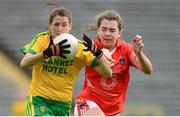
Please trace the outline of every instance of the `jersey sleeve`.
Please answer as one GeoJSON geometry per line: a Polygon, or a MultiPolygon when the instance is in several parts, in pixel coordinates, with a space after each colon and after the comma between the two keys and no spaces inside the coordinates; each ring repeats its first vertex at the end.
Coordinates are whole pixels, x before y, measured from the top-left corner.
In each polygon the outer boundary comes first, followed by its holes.
{"type": "Polygon", "coordinates": [[[87,66],[89,66],[93,68],[96,67],[96,66],[98,62],[98,58],[93,55],[92,52],[88,51],[83,51],[84,48],[87,48],[83,45],[82,41],[79,40],[78,43],[79,41],[79,45],[78,54],[77,55],[80,60],[87,66]]]}
{"type": "Polygon", "coordinates": [[[30,44],[25,45],[24,47],[20,48],[20,51],[24,54],[26,54],[28,49],[30,46],[30,44]]]}
{"type": "Polygon", "coordinates": [[[41,52],[46,48],[47,45],[48,47],[47,42],[48,44],[47,40],[44,35],[36,35],[31,42],[20,49],[23,54],[26,54],[27,52],[33,54],[33,55],[41,52]]]}
{"type": "Polygon", "coordinates": [[[86,52],[82,51],[84,52],[84,60],[87,66],[89,66],[93,68],[96,67],[96,66],[98,62],[98,58],[93,55],[90,51],[86,52]]]}

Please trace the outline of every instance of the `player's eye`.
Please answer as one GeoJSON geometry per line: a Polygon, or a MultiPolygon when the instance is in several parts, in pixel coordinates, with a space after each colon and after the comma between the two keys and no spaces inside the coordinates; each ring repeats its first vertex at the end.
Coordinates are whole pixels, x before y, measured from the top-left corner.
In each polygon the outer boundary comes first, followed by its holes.
{"type": "Polygon", "coordinates": [[[61,24],[63,25],[61,26],[65,27],[69,24],[65,22],[61,24]]]}
{"type": "Polygon", "coordinates": [[[54,23],[54,26],[59,26],[61,24],[57,22],[58,23],[54,23]]]}
{"type": "Polygon", "coordinates": [[[66,24],[61,25],[64,27],[65,27],[68,25],[66,24]]]}
{"type": "Polygon", "coordinates": [[[112,30],[109,31],[112,32],[112,33],[116,31],[117,30],[112,29],[112,30]]]}
{"type": "Polygon", "coordinates": [[[103,32],[107,30],[106,28],[101,28],[101,29],[103,32]]]}

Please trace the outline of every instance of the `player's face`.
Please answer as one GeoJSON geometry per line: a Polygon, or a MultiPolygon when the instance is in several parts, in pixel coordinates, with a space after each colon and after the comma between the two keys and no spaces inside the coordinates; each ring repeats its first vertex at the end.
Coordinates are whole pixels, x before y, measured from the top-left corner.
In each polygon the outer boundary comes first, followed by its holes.
{"type": "Polygon", "coordinates": [[[55,16],[51,24],[49,24],[49,27],[54,37],[55,37],[60,34],[67,33],[69,33],[71,29],[72,25],[73,24],[69,22],[68,17],[62,16],[56,15],[58,16],[55,16]]]}
{"type": "Polygon", "coordinates": [[[106,20],[106,19],[102,21],[100,27],[98,29],[98,34],[102,44],[104,47],[110,50],[114,48],[115,45],[118,38],[119,38],[120,32],[119,30],[117,21],[113,20],[109,21],[111,20],[106,20]]]}

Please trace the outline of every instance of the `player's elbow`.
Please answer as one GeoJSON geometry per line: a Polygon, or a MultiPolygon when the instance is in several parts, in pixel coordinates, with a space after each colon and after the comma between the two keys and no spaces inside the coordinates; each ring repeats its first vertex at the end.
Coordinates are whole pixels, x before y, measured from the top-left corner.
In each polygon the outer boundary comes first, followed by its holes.
{"type": "Polygon", "coordinates": [[[26,68],[25,67],[23,59],[20,63],[20,68],[22,69],[26,68]]]}
{"type": "Polygon", "coordinates": [[[27,68],[27,65],[25,60],[23,59],[20,63],[20,68],[23,69],[27,68]]]}
{"type": "Polygon", "coordinates": [[[152,74],[152,71],[148,71],[144,72],[145,74],[150,75],[152,74]]]}
{"type": "Polygon", "coordinates": [[[145,74],[150,75],[152,74],[153,70],[153,68],[151,66],[150,68],[143,71],[145,74]]]}

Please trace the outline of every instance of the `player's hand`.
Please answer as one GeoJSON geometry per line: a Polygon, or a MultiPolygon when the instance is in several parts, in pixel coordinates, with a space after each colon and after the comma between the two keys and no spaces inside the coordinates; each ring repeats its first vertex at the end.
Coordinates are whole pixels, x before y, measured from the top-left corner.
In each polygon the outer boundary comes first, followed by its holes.
{"type": "Polygon", "coordinates": [[[143,42],[142,41],[142,37],[139,35],[137,35],[133,38],[132,43],[132,47],[134,51],[136,54],[140,54],[144,46],[143,42]]]}
{"type": "Polygon", "coordinates": [[[59,56],[65,59],[68,58],[63,54],[67,54],[71,52],[70,51],[65,49],[72,47],[71,46],[70,44],[65,44],[67,41],[67,39],[63,40],[57,44],[55,45],[54,46],[53,41],[51,38],[50,41],[49,45],[47,49],[43,51],[43,54],[45,58],[48,58],[52,56],[59,56]]]}
{"type": "Polygon", "coordinates": [[[110,66],[114,66],[116,63],[116,62],[112,57],[110,51],[107,49],[103,48],[102,50],[104,55],[108,61],[110,65],[110,66]]]}
{"type": "Polygon", "coordinates": [[[85,51],[90,51],[98,58],[100,58],[103,54],[103,53],[100,48],[98,48],[94,42],[88,37],[84,34],[83,35],[82,39],[83,37],[83,44],[88,48],[82,50],[85,51]]]}

